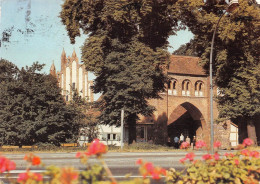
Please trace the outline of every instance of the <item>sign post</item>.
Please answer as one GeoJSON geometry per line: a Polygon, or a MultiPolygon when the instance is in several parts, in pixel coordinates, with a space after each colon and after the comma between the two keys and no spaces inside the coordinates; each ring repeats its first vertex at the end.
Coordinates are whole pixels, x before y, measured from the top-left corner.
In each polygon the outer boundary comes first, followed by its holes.
{"type": "Polygon", "coordinates": [[[124,129],[124,111],[122,108],[121,113],[121,140],[120,138],[121,142],[120,140],[121,144],[121,149],[123,149],[123,145],[124,145],[123,141],[124,137],[123,133],[124,129]]]}

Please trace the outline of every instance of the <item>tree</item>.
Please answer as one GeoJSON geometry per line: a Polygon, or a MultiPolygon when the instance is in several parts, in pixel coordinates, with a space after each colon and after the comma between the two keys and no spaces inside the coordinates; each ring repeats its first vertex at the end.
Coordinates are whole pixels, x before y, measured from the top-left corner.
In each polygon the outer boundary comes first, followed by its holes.
{"type": "Polygon", "coordinates": [[[164,0],[160,1],[156,0],[132,0],[128,1],[122,0],[98,0],[94,1],[90,0],[83,1],[77,0],[68,0],[64,2],[60,16],[64,25],[65,25],[72,42],[75,43],[75,37],[80,35],[80,30],[89,35],[85,43],[82,48],[82,57],[88,71],[92,71],[97,77],[94,82],[94,93],[102,93],[101,112],[100,120],[106,124],[120,126],[120,112],[123,108],[125,112],[125,121],[129,128],[129,143],[136,139],[136,121],[138,118],[138,114],[147,115],[151,115],[154,110],[154,108],[148,104],[147,100],[153,98],[159,98],[158,92],[163,91],[166,78],[163,74],[162,66],[167,62],[169,55],[166,51],[168,44],[167,40],[169,36],[177,31],[178,21],[178,12],[175,6],[176,1],[170,0],[164,0]]]}
{"type": "Polygon", "coordinates": [[[95,102],[87,102],[87,101],[84,97],[84,99],[79,95],[77,90],[75,88],[74,90],[72,89],[73,94],[72,99],[70,102],[70,105],[74,108],[78,110],[80,112],[78,116],[77,116],[80,127],[79,126],[80,129],[79,136],[83,136],[87,137],[89,143],[91,142],[98,137],[98,116],[100,113],[95,102]]]}
{"type": "Polygon", "coordinates": [[[197,57],[202,54],[202,50],[203,46],[202,48],[197,48],[200,46],[196,43],[198,42],[194,39],[191,39],[188,43],[181,45],[178,49],[173,52],[174,55],[178,55],[193,56],[197,57]]]}
{"type": "Polygon", "coordinates": [[[57,80],[50,75],[42,74],[38,73],[44,66],[37,63],[35,63],[30,67],[23,68],[20,70],[13,64],[5,60],[1,60],[0,63],[0,117],[1,121],[0,122],[1,130],[5,135],[1,143],[13,145],[30,145],[41,142],[44,143],[52,143],[57,145],[61,142],[66,142],[77,138],[79,127],[76,118],[79,112],[71,107],[66,105],[64,100],[60,93],[60,89],[57,84],[57,80]]]}
{"type": "MultiPolygon", "coordinates": [[[[239,1],[239,8],[233,12],[223,17],[219,25],[215,41],[214,50],[214,71],[216,85],[218,86],[223,95],[218,96],[219,112],[220,118],[229,118],[235,121],[243,119],[242,123],[246,123],[248,136],[256,142],[256,136],[255,125],[259,122],[260,108],[260,91],[259,68],[260,40],[259,42],[260,28],[259,22],[260,18],[260,9],[256,2],[252,0],[248,1],[239,1]]],[[[208,69],[210,49],[210,43],[214,29],[219,18],[225,11],[228,6],[225,1],[214,1],[210,0],[206,1],[193,0],[188,4],[182,0],[178,2],[181,8],[181,20],[192,32],[195,35],[196,43],[203,47],[196,47],[197,53],[201,53],[200,56],[204,64],[206,69],[208,69]]]]}

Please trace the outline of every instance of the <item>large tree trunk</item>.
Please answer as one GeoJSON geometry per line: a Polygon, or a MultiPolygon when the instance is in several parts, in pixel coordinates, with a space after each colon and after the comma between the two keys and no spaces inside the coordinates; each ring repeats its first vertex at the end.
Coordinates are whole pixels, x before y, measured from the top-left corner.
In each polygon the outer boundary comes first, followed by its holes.
{"type": "Polygon", "coordinates": [[[254,141],[254,145],[257,145],[257,142],[256,131],[254,122],[252,118],[248,118],[247,121],[247,129],[248,137],[254,141]]]}
{"type": "Polygon", "coordinates": [[[129,130],[128,144],[131,144],[136,141],[136,122],[137,118],[136,114],[132,114],[127,118],[127,122],[129,130]]]}

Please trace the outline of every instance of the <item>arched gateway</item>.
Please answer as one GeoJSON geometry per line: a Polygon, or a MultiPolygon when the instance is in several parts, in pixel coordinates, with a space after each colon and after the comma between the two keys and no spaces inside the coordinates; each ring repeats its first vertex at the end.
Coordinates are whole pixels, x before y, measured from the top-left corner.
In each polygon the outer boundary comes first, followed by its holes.
{"type": "Polygon", "coordinates": [[[197,139],[201,139],[201,140],[205,139],[203,131],[207,129],[205,120],[202,114],[199,109],[192,104],[188,102],[179,105],[170,113],[169,118],[167,122],[167,128],[168,136],[171,140],[172,143],[175,136],[179,137],[182,133],[186,139],[187,135],[191,140],[192,141],[195,135],[197,139]]]}

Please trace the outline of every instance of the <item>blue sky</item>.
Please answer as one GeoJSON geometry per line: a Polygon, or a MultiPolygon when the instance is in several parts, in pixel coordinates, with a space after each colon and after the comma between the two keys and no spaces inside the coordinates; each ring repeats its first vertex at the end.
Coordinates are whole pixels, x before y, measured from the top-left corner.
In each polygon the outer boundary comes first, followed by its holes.
{"type": "MultiPolygon", "coordinates": [[[[9,38],[9,42],[4,41],[1,36],[0,57],[11,61],[19,67],[23,67],[27,65],[31,65],[33,62],[38,61],[45,64],[44,72],[48,73],[53,60],[57,70],[60,70],[60,58],[63,47],[67,54],[71,55],[74,48],[79,58],[81,53],[80,48],[86,38],[86,35],[76,38],[76,44],[72,45],[67,34],[67,33],[58,16],[61,9],[62,0],[0,0],[1,10],[0,35],[2,36],[3,31],[9,30],[11,34],[9,38]],[[33,29],[33,33],[29,31],[33,29]]],[[[171,36],[169,40],[171,47],[169,50],[171,52],[176,49],[182,44],[187,43],[192,38],[192,34],[186,30],[187,31],[181,31],[175,36],[171,36]]],[[[90,74],[90,78],[94,78],[94,76],[90,74]]]]}

